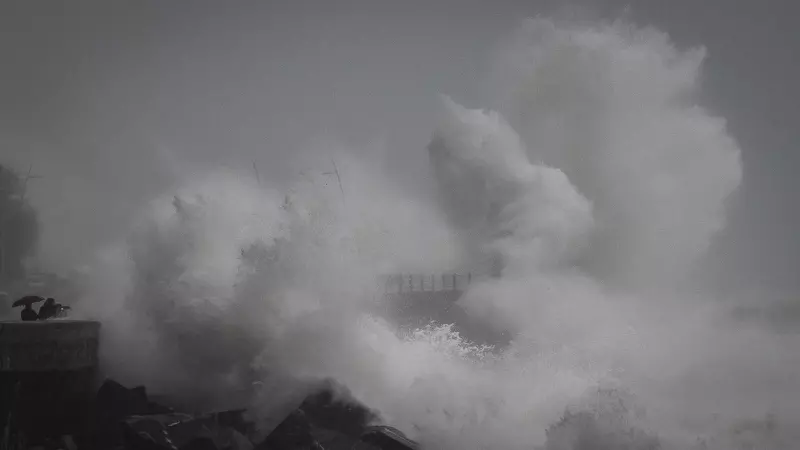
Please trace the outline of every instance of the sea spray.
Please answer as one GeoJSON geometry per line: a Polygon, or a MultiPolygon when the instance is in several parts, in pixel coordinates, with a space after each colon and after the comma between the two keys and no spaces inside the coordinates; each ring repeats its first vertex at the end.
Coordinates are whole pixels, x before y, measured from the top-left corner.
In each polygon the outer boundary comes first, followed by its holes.
{"type": "MultiPolygon", "coordinates": [[[[213,391],[209,406],[234,397],[256,381],[259,395],[248,398],[252,410],[268,415],[272,398],[281,393],[299,392],[321,379],[334,378],[384,419],[431,448],[474,449],[587,448],[565,439],[593,426],[622,444],[633,426],[641,445],[651,445],[656,435],[665,448],[692,448],[699,437],[722,435],[714,443],[739,439],[731,430],[742,420],[775,414],[776,426],[750,426],[749,437],[767,430],[787,430],[798,416],[796,336],[776,336],[766,329],[734,327],[717,304],[686,297],[679,285],[724,223],[724,203],[741,181],[740,151],[720,120],[695,103],[703,50],[678,50],[663,33],[622,23],[581,25],[538,19],[528,22],[502,59],[511,95],[500,99],[498,112],[473,110],[446,99],[430,148],[438,202],[410,197],[390,185],[379,169],[341,153],[336,155],[345,193],[322,173],[288,188],[250,181],[250,174],[197,174],[144,209],[128,238],[104,252],[83,311],[93,309],[105,320],[104,360],[111,373],[191,398],[213,391]],[[436,273],[471,264],[474,259],[500,260],[500,276],[471,286],[459,304],[486,326],[512,332],[512,344],[504,351],[487,352],[444,327],[425,327],[404,337],[374,312],[375,278],[394,272],[436,273]],[[603,420],[587,423],[586,409],[603,420]],[[626,408],[605,407],[622,401],[626,408]]],[[[780,438],[762,438],[762,444],[778,449],[780,438]]]]}
{"type": "Polygon", "coordinates": [[[681,50],[672,44],[667,34],[650,27],[641,28],[622,21],[588,25],[557,22],[541,18],[529,20],[518,30],[503,55],[498,69],[507,79],[500,109],[526,145],[530,158],[561,169],[580,193],[592,202],[595,222],[590,250],[584,252],[582,266],[596,278],[629,289],[673,288],[709,246],[712,236],[724,226],[725,201],[741,182],[742,172],[739,147],[726,129],[725,120],[708,112],[697,101],[706,49],[700,47],[681,50]]]}

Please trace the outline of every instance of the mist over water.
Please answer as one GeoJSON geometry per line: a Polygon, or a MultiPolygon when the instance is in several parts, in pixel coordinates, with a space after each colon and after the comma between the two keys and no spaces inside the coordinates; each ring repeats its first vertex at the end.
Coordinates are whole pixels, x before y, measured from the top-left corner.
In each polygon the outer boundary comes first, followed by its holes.
{"type": "Polygon", "coordinates": [[[320,154],[319,172],[298,178],[289,189],[234,171],[196,174],[149,202],[121,240],[101,253],[91,275],[89,296],[75,311],[104,320],[103,361],[112,377],[215,405],[242,400],[267,416],[274,399],[300,392],[313,381],[333,377],[384,419],[431,449],[528,449],[547,444],[548,448],[618,448],[622,444],[588,447],[570,444],[574,432],[545,434],[569,407],[603,413],[599,424],[621,439],[630,425],[660,438],[663,448],[695,448],[698,439],[716,435],[709,448],[733,448],[750,438],[768,449],[789,448],[788,431],[799,422],[800,364],[796,337],[733,322],[719,302],[688,293],[686,279],[725,222],[725,204],[742,180],[740,153],[723,120],[704,110],[695,100],[704,53],[703,49],[678,50],[664,33],[620,22],[593,26],[537,19],[527,22],[500,58],[497,111],[474,110],[443,97],[439,121],[428,149],[437,188],[435,200],[412,197],[390,183],[380,167],[338,150],[334,156],[343,186],[329,174],[330,154],[320,154]],[[501,261],[501,277],[474,284],[459,303],[488,327],[511,332],[511,346],[493,351],[476,345],[443,326],[430,326],[400,338],[390,324],[369,312],[380,291],[375,281],[382,274],[397,272],[434,273],[455,270],[485,260],[501,261]],[[774,413],[774,421],[741,426],[742,420],[761,420],[774,413]],[[612,396],[597,395],[598,388],[612,389],[612,396]],[[255,380],[257,396],[248,394],[255,380]]]}

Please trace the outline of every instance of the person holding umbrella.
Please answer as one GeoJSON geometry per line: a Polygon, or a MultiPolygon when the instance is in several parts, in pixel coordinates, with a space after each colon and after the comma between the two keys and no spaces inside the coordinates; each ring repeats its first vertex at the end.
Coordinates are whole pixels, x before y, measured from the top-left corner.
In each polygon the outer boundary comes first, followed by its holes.
{"type": "Polygon", "coordinates": [[[22,306],[24,307],[21,313],[21,321],[36,321],[39,317],[36,311],[32,307],[33,304],[46,300],[42,297],[38,296],[25,296],[16,301],[12,305],[12,307],[17,307],[22,306]]]}
{"type": "Polygon", "coordinates": [[[39,320],[48,320],[46,319],[61,317],[65,311],[71,308],[55,302],[55,298],[47,298],[43,306],[39,308],[38,316],[39,320]]]}

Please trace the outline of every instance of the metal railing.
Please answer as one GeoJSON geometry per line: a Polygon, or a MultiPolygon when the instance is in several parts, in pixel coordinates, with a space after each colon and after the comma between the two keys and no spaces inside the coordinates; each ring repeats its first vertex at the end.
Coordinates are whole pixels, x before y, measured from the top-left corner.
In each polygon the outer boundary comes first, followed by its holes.
{"type": "Polygon", "coordinates": [[[473,274],[469,272],[465,274],[434,274],[430,275],[398,274],[386,276],[383,280],[383,286],[385,294],[396,294],[422,292],[461,291],[465,290],[473,281],[473,274]]]}

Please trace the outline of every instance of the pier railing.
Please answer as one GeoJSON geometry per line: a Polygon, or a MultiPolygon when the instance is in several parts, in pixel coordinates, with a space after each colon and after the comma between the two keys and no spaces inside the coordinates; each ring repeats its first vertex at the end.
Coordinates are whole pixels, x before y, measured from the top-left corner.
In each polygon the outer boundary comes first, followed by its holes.
{"type": "Polygon", "coordinates": [[[383,277],[382,283],[385,294],[396,294],[420,292],[463,291],[473,282],[473,274],[469,272],[464,274],[433,274],[429,275],[405,274],[396,274],[383,277]]]}

